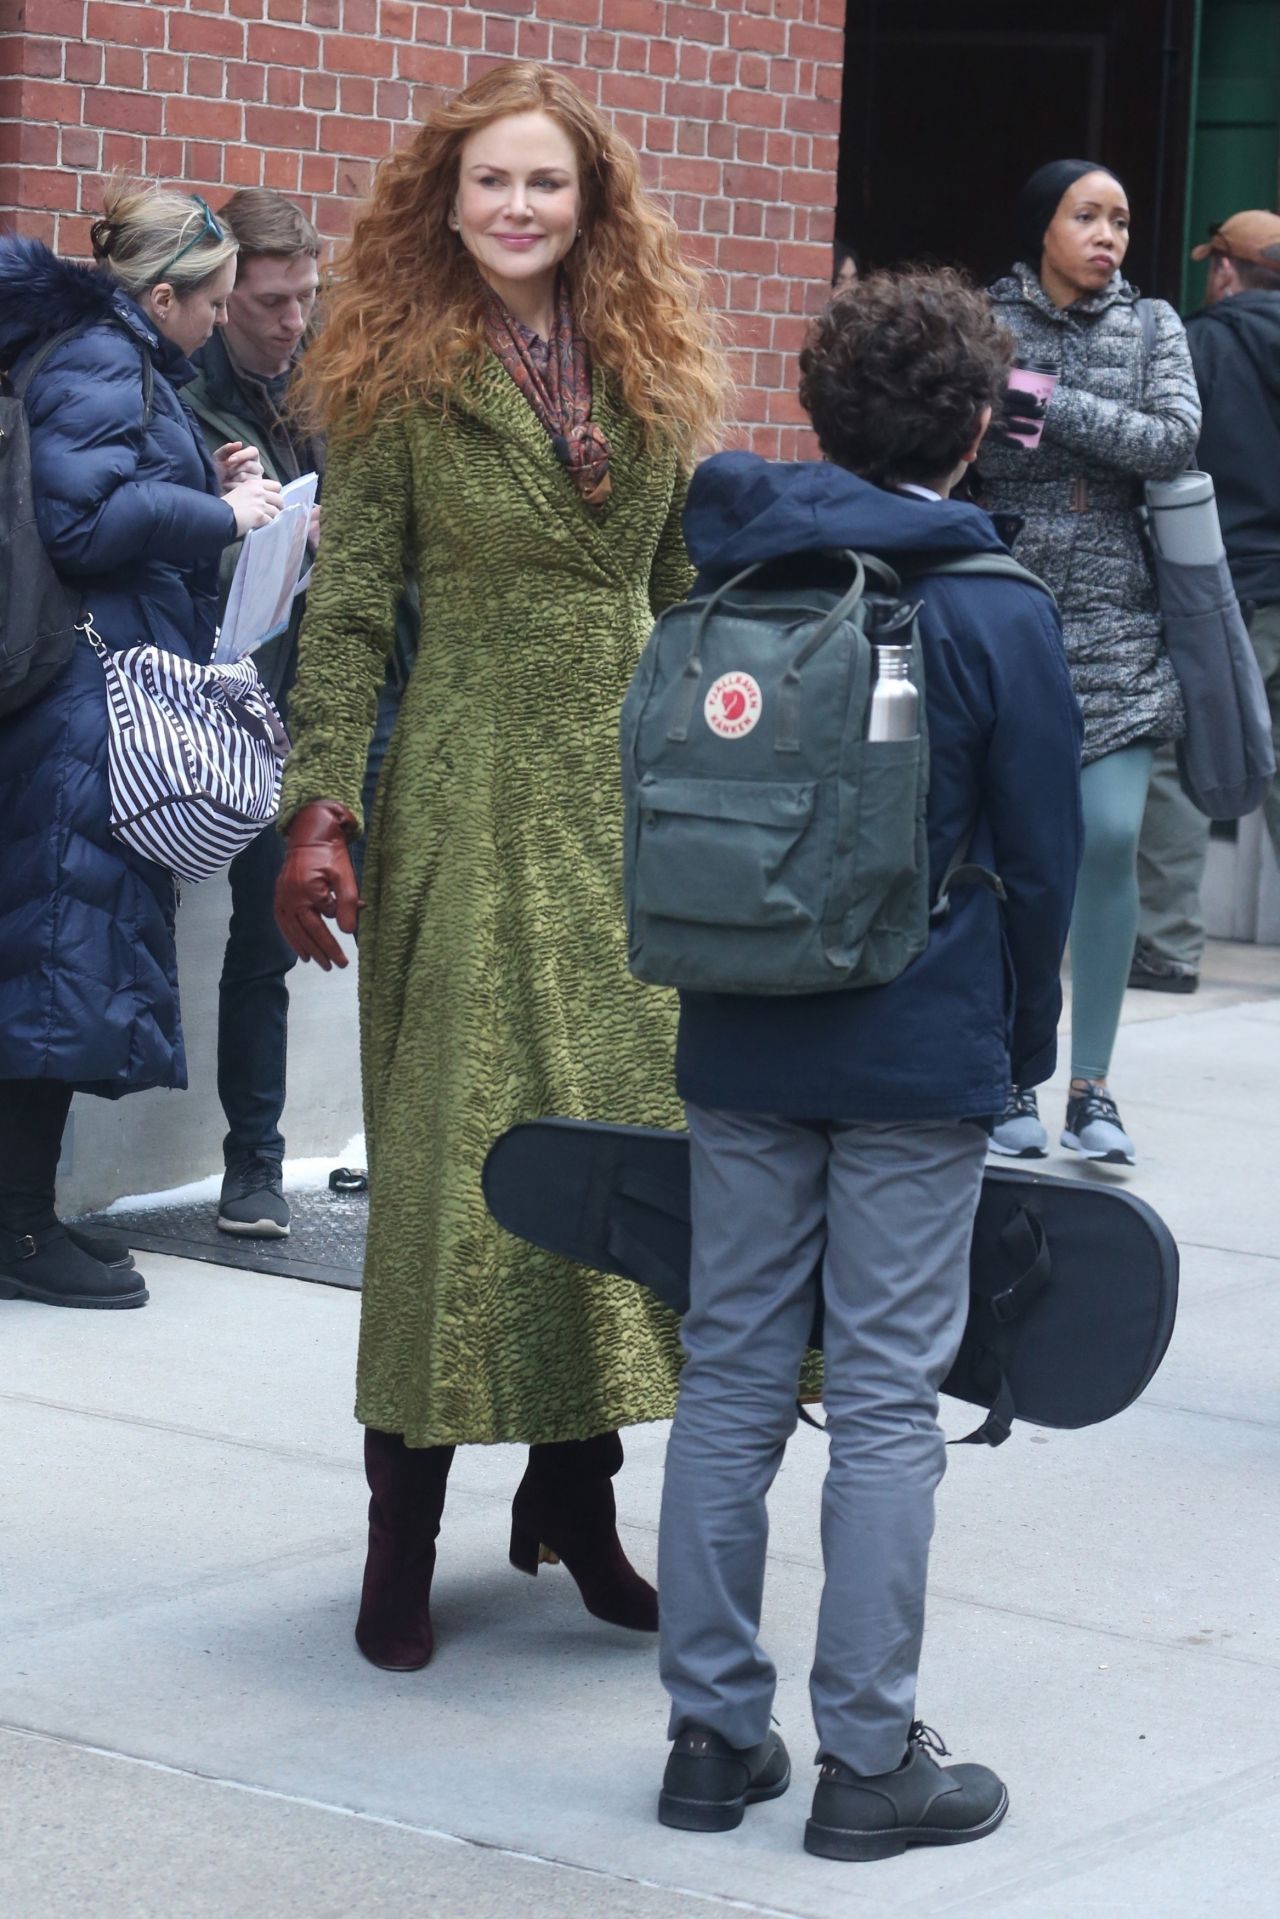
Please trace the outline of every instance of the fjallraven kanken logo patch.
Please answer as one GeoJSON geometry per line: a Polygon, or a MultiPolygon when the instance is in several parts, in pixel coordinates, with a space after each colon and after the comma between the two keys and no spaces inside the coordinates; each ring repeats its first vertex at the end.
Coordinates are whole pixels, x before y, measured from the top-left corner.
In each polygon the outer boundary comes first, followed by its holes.
{"type": "Polygon", "coordinates": [[[739,738],[751,732],[759,720],[762,709],[761,689],[755,678],[744,672],[728,672],[717,678],[707,693],[704,705],[704,714],[708,725],[713,732],[724,738],[739,738]]]}

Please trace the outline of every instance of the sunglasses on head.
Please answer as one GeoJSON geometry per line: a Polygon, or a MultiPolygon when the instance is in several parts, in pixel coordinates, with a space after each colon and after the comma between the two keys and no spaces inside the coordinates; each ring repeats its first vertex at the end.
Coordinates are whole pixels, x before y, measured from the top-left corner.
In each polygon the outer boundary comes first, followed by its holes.
{"type": "MultiPolygon", "coordinates": [[[[206,201],[196,193],[190,198],[203,217],[203,224],[193,237],[184,243],[161,270],[161,278],[194,247],[207,238],[217,241],[223,238],[222,230],[206,201]]],[[[184,224],[184,228],[197,216],[193,213],[184,224]]]]}

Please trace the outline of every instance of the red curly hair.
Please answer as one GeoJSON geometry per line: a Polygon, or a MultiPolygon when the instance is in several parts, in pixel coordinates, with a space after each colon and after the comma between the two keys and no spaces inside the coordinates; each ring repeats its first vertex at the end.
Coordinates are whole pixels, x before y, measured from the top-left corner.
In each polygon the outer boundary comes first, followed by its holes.
{"type": "Polygon", "coordinates": [[[536,62],[513,62],[494,69],[433,110],[409,146],[384,160],[334,267],[323,330],[305,354],[298,386],[297,402],[316,424],[331,433],[364,433],[380,415],[407,409],[427,396],[444,396],[484,358],[483,279],[447,217],[458,187],[461,149],[471,133],[507,116],[539,110],[557,122],[576,150],[583,199],[582,236],[564,262],[579,326],[596,365],[611,374],[648,444],[672,445],[686,466],[719,438],[731,388],[701,276],[681,260],[675,224],[643,188],[635,153],[567,78],[536,62]]]}

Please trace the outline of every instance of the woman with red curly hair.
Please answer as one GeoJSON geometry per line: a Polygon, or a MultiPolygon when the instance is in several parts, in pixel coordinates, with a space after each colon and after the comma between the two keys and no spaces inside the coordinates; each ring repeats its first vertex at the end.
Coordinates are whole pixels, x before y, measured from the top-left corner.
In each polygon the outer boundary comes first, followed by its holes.
{"type": "Polygon", "coordinates": [[[513,1123],[547,1114],[678,1124],[671,1074],[675,1007],[629,980],[625,961],[616,731],[622,696],[653,618],[691,582],[680,527],[687,469],[719,427],[727,383],[696,275],[681,263],[674,225],[643,191],[634,154],[567,79],[523,62],[494,70],[433,112],[410,145],[385,162],[336,271],[326,327],[305,360],[304,400],[330,436],[323,543],[304,625],[283,811],[289,849],[276,900],[281,926],[304,959],[346,964],[325,917],[352,933],[361,904],[360,1006],[371,1204],[356,1392],[371,1494],[369,1548],[356,1639],[367,1659],[394,1670],[419,1668],[432,1654],[429,1592],[449,1464],[458,1443],[522,1442],[531,1452],[513,1507],[511,1561],[524,1572],[563,1559],[592,1614],[634,1629],[656,1630],[656,1595],[623,1556],[610,1483],[623,1458],[617,1428],[671,1413],[679,1358],[674,1324],[639,1288],[600,1280],[507,1238],[486,1216],[480,1174],[489,1144],[513,1123]],[[347,849],[360,828],[361,775],[406,562],[417,572],[423,639],[373,807],[361,903],[347,849]]]}

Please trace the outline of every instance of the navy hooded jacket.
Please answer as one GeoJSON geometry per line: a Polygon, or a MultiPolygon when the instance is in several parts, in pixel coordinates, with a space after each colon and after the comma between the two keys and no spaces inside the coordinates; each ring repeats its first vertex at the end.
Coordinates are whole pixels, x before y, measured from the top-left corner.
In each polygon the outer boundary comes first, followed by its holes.
{"type": "MultiPolygon", "coordinates": [[[[920,600],[930,758],[927,822],[933,892],[964,835],[973,833],[969,858],[999,873],[1007,895],[1004,906],[983,886],[956,889],[949,914],[932,929],[927,948],[897,979],[880,987],[791,998],[682,993],[677,1067],[680,1096],[701,1106],[802,1118],[883,1121],[986,1119],[1003,1111],[1010,1083],[1036,1085],[1054,1071],[1061,971],[1082,842],[1079,789],[1082,731],[1054,603],[1047,594],[1014,580],[967,576],[911,579],[910,597],[920,600]]],[[[685,513],[685,537],[704,592],[747,564],[850,547],[881,555],[905,574],[936,558],[1005,551],[989,518],[974,505],[889,493],[832,464],[773,464],[751,454],[729,453],[707,460],[693,477],[685,513]]]]}
{"type": "MultiPolygon", "coordinates": [[[[118,649],[149,641],[187,658],[208,659],[215,632],[219,554],[235,533],[234,514],[222,499],[198,428],[176,390],[193,371],[109,276],[57,258],[36,241],[0,238],[0,368],[19,376],[35,348],[67,328],[78,328],[37,370],[26,397],[37,524],[58,575],[78,590],[107,646],[118,649]],[[153,413],[144,429],[143,356],[153,365],[153,413]]],[[[106,1095],[186,1083],[174,945],[175,888],[171,874],[125,849],[110,833],[105,682],[98,658],[81,638],[67,667],[36,701],[0,721],[0,1078],[51,1078],[106,1095]]]]}

